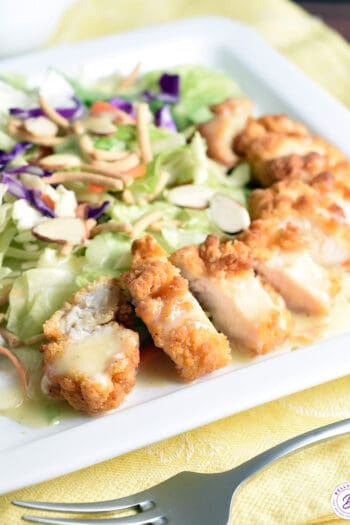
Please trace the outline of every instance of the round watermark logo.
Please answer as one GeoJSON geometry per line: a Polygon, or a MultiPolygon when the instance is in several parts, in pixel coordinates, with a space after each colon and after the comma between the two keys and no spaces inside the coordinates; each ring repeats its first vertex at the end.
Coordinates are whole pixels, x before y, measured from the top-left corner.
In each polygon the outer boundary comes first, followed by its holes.
{"type": "Polygon", "coordinates": [[[350,520],[350,482],[346,482],[337,486],[333,492],[332,496],[331,501],[332,508],[336,515],[347,520],[350,520]]]}

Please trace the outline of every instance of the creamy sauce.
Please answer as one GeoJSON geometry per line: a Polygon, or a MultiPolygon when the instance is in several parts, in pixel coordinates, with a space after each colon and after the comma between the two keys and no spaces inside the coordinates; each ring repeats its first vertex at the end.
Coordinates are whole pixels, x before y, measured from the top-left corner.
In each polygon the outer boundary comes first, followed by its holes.
{"type": "Polygon", "coordinates": [[[290,349],[310,343],[318,340],[330,338],[350,330],[350,274],[346,274],[341,278],[340,285],[340,290],[334,300],[333,305],[328,316],[324,317],[319,317],[309,316],[302,314],[293,314],[295,326],[294,331],[294,335],[289,343],[290,349]]]}
{"type": "Polygon", "coordinates": [[[161,350],[152,345],[142,349],[140,353],[141,355],[137,378],[137,385],[144,387],[150,386],[151,387],[159,387],[168,385],[179,381],[174,364],[168,356],[161,350]]]}
{"type": "Polygon", "coordinates": [[[124,358],[123,348],[125,340],[125,332],[117,325],[110,324],[99,328],[92,334],[80,339],[72,340],[64,346],[64,350],[59,357],[56,358],[53,365],[49,369],[49,375],[67,375],[82,374],[87,376],[92,380],[104,384],[108,383],[110,379],[108,371],[110,365],[113,361],[124,358]]]}
{"type": "Polygon", "coordinates": [[[32,427],[41,427],[59,423],[63,419],[69,417],[76,416],[76,412],[72,409],[63,401],[49,400],[42,392],[40,386],[42,363],[42,354],[36,349],[32,349],[24,347],[16,350],[17,357],[21,360],[28,372],[29,381],[28,386],[28,397],[25,396],[19,379],[11,363],[6,359],[0,359],[0,415],[8,417],[16,421],[21,424],[32,427]]]}
{"type": "MultiPolygon", "coordinates": [[[[292,317],[294,322],[294,328],[292,337],[285,343],[274,349],[273,353],[275,354],[287,352],[323,339],[327,339],[346,332],[350,332],[350,274],[344,274],[341,279],[340,283],[340,290],[334,300],[329,316],[325,317],[320,317],[310,316],[303,314],[292,313],[292,317]]],[[[237,345],[233,345],[233,365],[237,367],[249,365],[256,356],[246,352],[245,349],[237,345]]]]}
{"type": "MultiPolygon", "coordinates": [[[[15,420],[24,425],[35,427],[57,424],[63,419],[76,416],[76,412],[63,401],[50,400],[40,392],[40,362],[36,364],[36,369],[31,376],[31,382],[30,395],[33,399],[25,400],[21,389],[20,381],[6,381],[1,372],[6,372],[9,379],[13,373],[10,363],[0,360],[0,413],[15,420]]],[[[293,314],[295,325],[293,337],[286,343],[275,350],[274,354],[289,351],[321,339],[329,338],[344,332],[350,331],[350,273],[342,277],[341,288],[335,300],[329,316],[325,318],[312,317],[301,314],[293,314]]],[[[122,345],[120,340],[111,345],[109,339],[105,333],[97,333],[83,343],[85,356],[73,344],[70,349],[70,353],[76,366],[83,367],[86,372],[95,376],[105,370],[106,365],[110,359],[114,359],[122,345]],[[102,348],[102,352],[96,352],[96,347],[102,348]]],[[[162,386],[177,380],[174,366],[163,352],[154,350],[143,353],[137,384],[144,386],[162,386]]],[[[251,364],[254,357],[246,352],[242,352],[236,347],[233,351],[233,365],[237,367],[251,364]]],[[[63,360],[60,364],[62,371],[68,370],[72,367],[71,362],[63,360]]]]}
{"type": "Polygon", "coordinates": [[[14,408],[19,407],[23,402],[24,398],[24,394],[20,384],[13,369],[8,370],[6,369],[0,371],[1,382],[0,391],[0,412],[9,408],[9,407],[14,408]]]}
{"type": "Polygon", "coordinates": [[[18,406],[4,410],[0,410],[0,414],[8,417],[21,424],[32,427],[46,427],[46,426],[59,424],[61,420],[66,419],[69,417],[75,417],[77,413],[69,405],[63,401],[50,400],[45,396],[43,396],[39,399],[32,400],[28,399],[19,404],[18,406]]]}
{"type": "Polygon", "coordinates": [[[166,321],[162,319],[162,309],[159,310],[159,317],[154,320],[155,325],[162,323],[165,338],[170,331],[174,330],[185,323],[190,324],[199,329],[202,328],[214,331],[214,329],[210,321],[202,309],[198,302],[191,293],[187,292],[177,302],[172,308],[170,313],[166,312],[166,321]]]}

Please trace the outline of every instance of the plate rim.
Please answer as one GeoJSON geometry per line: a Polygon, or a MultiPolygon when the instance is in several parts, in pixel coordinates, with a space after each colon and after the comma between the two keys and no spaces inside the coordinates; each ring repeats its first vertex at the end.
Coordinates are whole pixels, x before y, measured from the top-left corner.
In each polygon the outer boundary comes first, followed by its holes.
{"type": "MultiPolygon", "coordinates": [[[[230,371],[219,376],[213,375],[163,396],[109,415],[80,424],[73,428],[0,452],[0,464],[7,477],[0,477],[0,494],[15,490],[59,476],[126,453],[219,419],[350,373],[350,362],[347,349],[350,338],[350,334],[344,334],[288,353],[230,371]],[[91,455],[91,448],[83,438],[92,433],[95,440],[103,440],[116,429],[116,425],[127,430],[128,442],[110,440],[91,455]],[[244,399],[239,396],[246,383],[260,379],[253,393],[246,390],[244,399]],[[67,449],[60,446],[63,434],[69,441],[69,454],[67,459],[67,449]],[[206,412],[194,410],[204,399],[206,404],[206,412]],[[181,409],[181,419],[177,420],[171,415],[181,409]],[[155,413],[161,420],[161,425],[154,425],[155,413]],[[281,372],[286,374],[282,386],[280,380],[281,372]],[[312,377],[305,374],[305,370],[313,371],[312,377]],[[333,357],[329,361],[330,351],[333,357]],[[147,424],[152,418],[152,425],[147,424]]],[[[23,61],[33,60],[38,64],[51,57],[56,57],[68,50],[87,50],[91,46],[97,48],[119,44],[121,51],[132,41],[134,48],[139,41],[151,42],[176,34],[177,37],[187,35],[190,30],[192,39],[202,38],[203,23],[212,26],[212,35],[219,31],[217,42],[230,46],[235,39],[245,37],[259,47],[258,54],[273,61],[282,73],[277,80],[275,73],[254,62],[247,52],[243,55],[244,63],[254,68],[254,73],[276,88],[283,86],[283,100],[291,104],[297,96],[311,96],[315,104],[320,106],[323,110],[315,110],[308,120],[316,123],[318,127],[331,116],[333,120],[341,119],[343,132],[350,134],[350,114],[345,107],[267,44],[262,37],[240,22],[219,16],[196,16],[172,22],[164,23],[71,44],[62,44],[53,48],[0,61],[0,71],[8,71],[14,65],[20,67],[23,61]],[[285,75],[295,80],[294,89],[285,85],[285,75]],[[230,36],[231,44],[224,41],[230,36]]],[[[338,129],[326,137],[350,154],[350,146],[344,147],[345,143],[338,129]]]]}

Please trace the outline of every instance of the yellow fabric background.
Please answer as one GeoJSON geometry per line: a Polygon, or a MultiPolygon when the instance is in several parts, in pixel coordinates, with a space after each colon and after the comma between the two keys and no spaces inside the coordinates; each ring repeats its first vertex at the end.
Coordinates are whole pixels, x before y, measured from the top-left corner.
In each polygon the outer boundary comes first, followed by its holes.
{"type": "MultiPolygon", "coordinates": [[[[6,525],[19,524],[22,511],[11,506],[10,499],[25,499],[73,501],[107,499],[129,494],[152,485],[182,470],[210,472],[225,470],[290,437],[332,421],[350,416],[349,396],[350,378],[346,377],[264,405],[126,455],[60,478],[4,496],[0,498],[0,523],[6,525]]],[[[79,0],[68,11],[51,40],[50,44],[70,42],[145,25],[200,14],[218,14],[239,19],[255,28],[292,61],[346,104],[350,106],[350,47],[340,36],[289,2],[280,0],[79,0]]],[[[347,523],[334,515],[330,506],[331,494],[336,485],[350,480],[350,436],[339,439],[302,452],[282,461],[258,475],[241,490],[235,500],[232,508],[235,525],[306,525],[347,523]]]]}

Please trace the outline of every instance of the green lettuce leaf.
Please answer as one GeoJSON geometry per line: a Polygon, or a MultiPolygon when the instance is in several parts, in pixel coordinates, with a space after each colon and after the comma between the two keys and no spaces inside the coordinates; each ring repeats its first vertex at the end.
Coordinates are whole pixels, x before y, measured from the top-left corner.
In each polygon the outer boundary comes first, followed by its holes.
{"type": "MultiPolygon", "coordinates": [[[[201,65],[183,65],[172,69],[168,72],[180,74],[180,102],[174,105],[172,109],[177,125],[180,130],[193,123],[199,123],[208,120],[212,115],[209,109],[210,105],[217,104],[228,98],[241,95],[241,90],[233,79],[220,71],[207,68],[201,65]]],[[[160,77],[165,70],[148,72],[140,81],[140,86],[143,89],[159,90],[158,82],[160,77]]]]}
{"type": "Polygon", "coordinates": [[[72,256],[68,257],[62,257],[54,250],[47,248],[39,260],[36,268],[23,272],[21,276],[16,279],[10,292],[7,328],[23,339],[36,335],[42,332],[43,323],[78,289],[76,279],[81,270],[83,262],[82,258],[72,256]]]}
{"type": "Polygon", "coordinates": [[[122,272],[128,270],[131,262],[131,248],[132,240],[123,234],[110,232],[106,232],[97,236],[89,242],[85,255],[85,262],[80,275],[77,278],[77,285],[82,286],[102,275],[107,275],[115,277],[119,277],[122,272]]]}
{"type": "Polygon", "coordinates": [[[177,212],[175,216],[176,220],[181,221],[182,225],[178,227],[170,226],[164,226],[161,230],[160,234],[157,234],[157,238],[161,245],[170,253],[187,245],[194,244],[199,244],[204,241],[208,234],[215,233],[221,237],[222,233],[215,225],[212,220],[208,210],[194,210],[182,208],[176,208],[177,212]]]}

